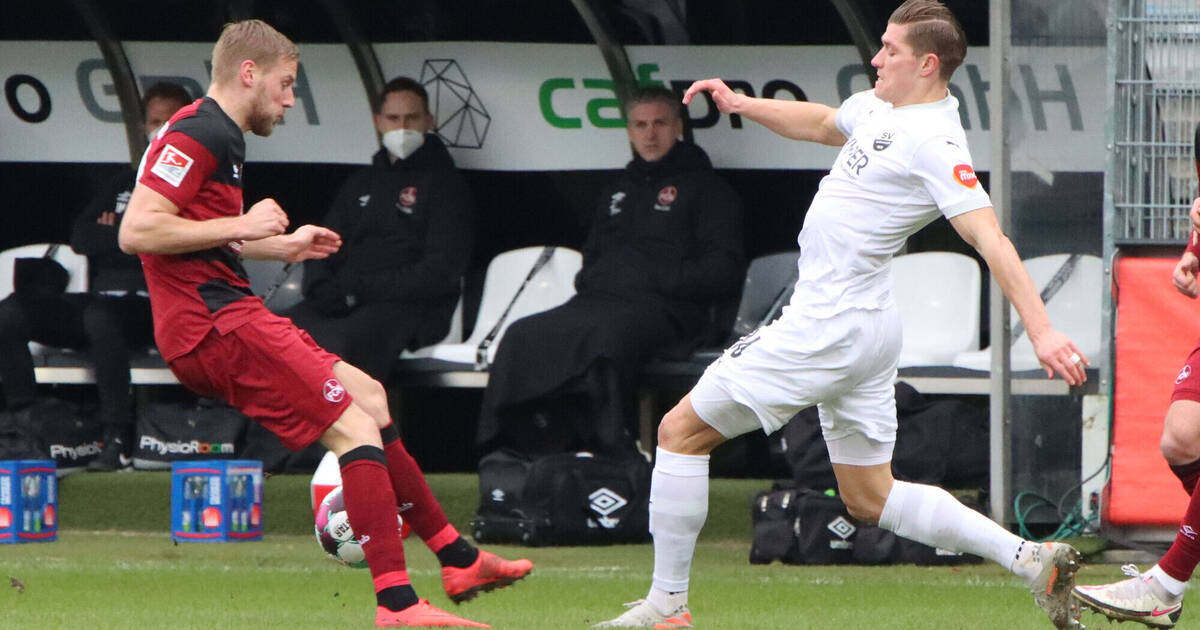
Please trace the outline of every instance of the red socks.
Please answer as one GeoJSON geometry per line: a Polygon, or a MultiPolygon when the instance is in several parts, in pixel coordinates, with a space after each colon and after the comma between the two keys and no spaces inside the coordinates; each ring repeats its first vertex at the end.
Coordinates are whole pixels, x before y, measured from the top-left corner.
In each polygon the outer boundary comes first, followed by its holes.
{"type": "Polygon", "coordinates": [[[458,537],[458,533],[449,523],[440,505],[432,493],[417,463],[407,451],[399,437],[398,431],[394,424],[390,424],[381,430],[387,467],[396,500],[401,508],[401,515],[435,553],[458,537]],[[453,535],[444,532],[449,527],[453,535]]]}
{"type": "Polygon", "coordinates": [[[1172,470],[1182,481],[1185,488],[1191,486],[1191,498],[1175,540],[1171,547],[1159,562],[1159,567],[1168,575],[1183,582],[1189,581],[1196,566],[1200,563],[1200,493],[1196,492],[1197,479],[1200,475],[1200,467],[1199,462],[1178,467],[1172,466],[1172,470]]]}
{"type": "Polygon", "coordinates": [[[391,587],[409,586],[403,547],[397,522],[397,512],[388,472],[387,459],[379,448],[372,446],[360,446],[339,457],[342,479],[343,496],[352,529],[359,538],[367,541],[362,545],[377,593],[391,587]]]}

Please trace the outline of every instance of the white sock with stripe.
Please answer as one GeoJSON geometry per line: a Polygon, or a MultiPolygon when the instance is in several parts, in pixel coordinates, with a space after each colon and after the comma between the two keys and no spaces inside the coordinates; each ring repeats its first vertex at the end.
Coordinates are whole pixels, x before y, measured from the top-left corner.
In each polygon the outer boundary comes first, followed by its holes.
{"type": "Polygon", "coordinates": [[[649,529],[653,537],[654,551],[654,567],[652,587],[647,598],[661,613],[667,614],[686,603],[690,571],[697,538],[707,516],[709,487],[709,455],[679,455],[658,447],[651,483],[649,514],[649,529]]]}

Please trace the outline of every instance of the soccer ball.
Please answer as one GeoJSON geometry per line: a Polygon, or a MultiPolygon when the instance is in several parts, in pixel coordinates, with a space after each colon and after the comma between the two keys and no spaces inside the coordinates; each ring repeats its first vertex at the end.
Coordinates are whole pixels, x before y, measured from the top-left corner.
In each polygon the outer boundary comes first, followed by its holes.
{"type": "MultiPolygon", "coordinates": [[[[360,542],[351,527],[344,503],[340,485],[326,495],[317,510],[314,529],[317,540],[325,552],[338,561],[351,567],[362,568],[367,566],[365,555],[360,542]]],[[[402,518],[397,514],[398,528],[402,529],[404,525],[402,518]]]]}

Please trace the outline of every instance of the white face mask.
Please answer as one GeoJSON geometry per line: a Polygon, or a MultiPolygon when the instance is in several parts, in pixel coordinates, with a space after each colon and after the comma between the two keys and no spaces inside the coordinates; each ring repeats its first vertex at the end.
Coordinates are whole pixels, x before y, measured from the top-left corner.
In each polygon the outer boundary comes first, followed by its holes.
{"type": "Polygon", "coordinates": [[[382,144],[393,157],[400,159],[406,159],[424,144],[424,134],[416,130],[402,129],[395,129],[382,134],[382,144]]]}

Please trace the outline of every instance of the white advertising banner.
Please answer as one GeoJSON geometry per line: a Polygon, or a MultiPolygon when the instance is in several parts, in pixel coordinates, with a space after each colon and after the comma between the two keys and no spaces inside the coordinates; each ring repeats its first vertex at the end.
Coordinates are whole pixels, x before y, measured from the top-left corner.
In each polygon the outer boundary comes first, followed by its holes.
{"type": "MultiPolygon", "coordinates": [[[[562,170],[620,168],[630,154],[612,84],[598,48],[590,45],[469,42],[422,42],[375,45],[385,77],[409,75],[427,85],[440,133],[461,167],[485,170],[562,170]]],[[[4,82],[5,102],[0,108],[0,162],[122,162],[128,159],[116,93],[97,46],[91,42],[0,41],[0,77],[4,82]]],[[[1102,171],[1104,167],[1104,57],[1102,48],[1016,48],[1013,62],[1015,171],[1102,171]]],[[[851,46],[717,47],[643,47],[626,49],[639,80],[680,88],[699,78],[719,76],[747,93],[778,98],[801,98],[833,105],[869,84],[856,51],[851,46]]],[[[247,161],[276,162],[366,163],[377,146],[366,96],[347,47],[336,44],[302,44],[296,105],[270,139],[248,136],[247,161]]],[[[709,152],[718,167],[760,169],[826,169],[836,154],[834,149],[782,139],[752,122],[721,114],[700,98],[687,109],[697,142],[709,152]]],[[[210,43],[128,42],[125,48],[142,89],[159,80],[176,80],[195,92],[207,87],[210,43]]],[[[991,112],[986,101],[989,86],[986,48],[973,48],[952,83],[978,170],[988,169],[991,112]]]]}

